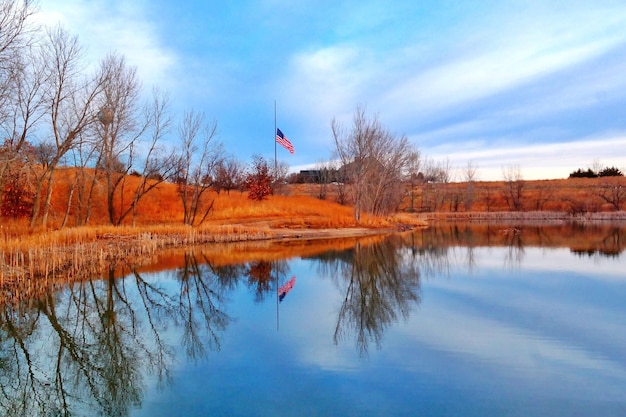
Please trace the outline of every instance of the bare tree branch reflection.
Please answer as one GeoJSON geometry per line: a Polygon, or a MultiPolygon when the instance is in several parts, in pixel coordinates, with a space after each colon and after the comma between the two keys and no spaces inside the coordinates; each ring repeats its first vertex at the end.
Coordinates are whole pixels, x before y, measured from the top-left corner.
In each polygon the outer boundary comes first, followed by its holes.
{"type": "Polygon", "coordinates": [[[185,265],[179,272],[179,278],[181,286],[179,294],[179,320],[184,323],[183,342],[188,357],[196,360],[206,357],[207,350],[220,350],[219,334],[224,331],[230,320],[229,316],[217,305],[225,302],[224,295],[221,291],[220,282],[205,264],[200,264],[194,254],[186,254],[185,259],[185,265]]]}
{"type": "Polygon", "coordinates": [[[288,272],[288,263],[284,260],[280,260],[278,261],[264,261],[252,262],[248,264],[244,273],[244,276],[248,278],[247,286],[254,291],[256,303],[264,301],[267,295],[274,295],[277,289],[277,277],[279,279],[286,276],[288,272]]]}
{"type": "Polygon", "coordinates": [[[136,269],[128,279],[115,278],[114,269],[110,270],[106,279],[73,284],[62,292],[51,294],[17,307],[5,303],[0,318],[0,416],[44,415],[67,416],[83,415],[126,416],[141,404],[148,374],[156,376],[159,386],[171,380],[170,370],[175,350],[167,335],[168,326],[180,326],[184,329],[181,343],[185,354],[194,361],[206,357],[207,351],[220,348],[220,336],[231,320],[221,305],[226,304],[220,278],[190,256],[183,267],[177,271],[178,285],[164,285],[158,281],[145,279],[136,269]]]}
{"type": "Polygon", "coordinates": [[[369,245],[357,244],[354,249],[338,253],[328,253],[318,259],[325,273],[332,273],[336,284],[344,295],[338,314],[333,338],[336,344],[353,334],[358,354],[363,355],[367,353],[370,341],[380,348],[385,330],[400,318],[407,319],[412,308],[419,303],[419,273],[412,263],[403,262],[402,251],[397,250],[399,242],[386,241],[369,245]]]}
{"type": "MultiPolygon", "coordinates": [[[[0,288],[11,302],[0,302],[0,415],[9,417],[38,415],[69,416],[85,415],[126,416],[142,403],[146,386],[153,382],[162,387],[172,381],[171,366],[177,352],[194,362],[204,360],[221,347],[222,336],[232,321],[226,308],[229,296],[242,285],[258,302],[273,298],[290,271],[288,261],[259,261],[236,265],[215,265],[201,252],[185,256],[181,268],[153,275],[135,269],[124,279],[111,267],[104,279],[69,284],[60,291],[33,298],[17,297],[14,289],[5,285],[0,288]]],[[[381,348],[386,331],[397,322],[408,317],[420,302],[421,279],[450,275],[453,268],[466,265],[469,271],[476,267],[475,248],[492,246],[504,247],[505,262],[516,264],[523,262],[525,245],[569,248],[580,256],[621,256],[626,240],[626,228],[606,225],[555,225],[548,227],[525,225],[443,225],[395,236],[370,244],[361,243],[347,250],[331,250],[314,256],[321,274],[330,277],[340,292],[332,338],[336,344],[353,341],[359,354],[366,355],[371,344],[381,348]]]]}
{"type": "Polygon", "coordinates": [[[506,255],[504,260],[504,264],[510,266],[512,270],[521,265],[525,255],[523,236],[522,229],[515,227],[511,227],[501,230],[501,232],[504,236],[507,249],[506,255]]]}

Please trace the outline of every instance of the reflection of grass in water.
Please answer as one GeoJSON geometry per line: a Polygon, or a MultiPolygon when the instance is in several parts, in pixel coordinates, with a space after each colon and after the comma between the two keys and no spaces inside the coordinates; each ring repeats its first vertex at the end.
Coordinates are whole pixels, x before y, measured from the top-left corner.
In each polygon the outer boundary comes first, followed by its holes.
{"type": "MultiPolygon", "coordinates": [[[[0,265],[0,302],[12,303],[31,298],[67,283],[100,276],[111,267],[115,269],[117,276],[124,276],[132,268],[159,263],[160,255],[167,248],[195,247],[200,253],[199,259],[218,265],[255,260],[273,260],[293,256],[295,252],[302,256],[348,245],[354,245],[355,239],[347,239],[343,241],[320,239],[314,243],[295,240],[288,244],[269,241],[274,235],[273,231],[266,227],[235,225],[208,225],[199,229],[181,225],[167,225],[135,228],[125,226],[119,227],[109,226],[74,228],[25,236],[21,239],[5,240],[0,265]],[[253,245],[227,243],[234,241],[258,242],[253,245]],[[201,245],[206,243],[220,243],[220,245],[201,245]]],[[[171,250],[163,258],[180,264],[181,255],[171,255],[175,251],[171,250]]]]}
{"type": "Polygon", "coordinates": [[[265,239],[270,236],[269,231],[256,227],[249,227],[222,225],[203,228],[169,225],[134,228],[105,226],[73,228],[56,231],[25,235],[19,238],[5,239],[0,246],[4,255],[0,260],[0,282],[4,283],[24,279],[46,279],[61,274],[69,279],[79,275],[92,274],[102,271],[105,265],[112,263],[119,265],[141,263],[143,258],[151,256],[162,248],[218,242],[240,239],[246,240],[265,239]]]}
{"type": "Polygon", "coordinates": [[[619,226],[615,224],[598,222],[549,224],[542,224],[517,222],[497,223],[440,223],[434,226],[405,237],[417,246],[509,246],[513,244],[542,247],[567,248],[577,252],[598,252],[608,254],[622,253],[626,248],[626,227],[623,223],[619,226]]]}
{"type": "Polygon", "coordinates": [[[309,257],[332,251],[341,251],[353,248],[357,242],[363,245],[368,245],[384,239],[385,235],[366,236],[343,238],[303,240],[297,240],[281,241],[271,240],[251,242],[236,242],[217,245],[206,245],[184,249],[172,249],[161,251],[155,256],[155,262],[138,268],[139,271],[146,272],[177,268],[184,264],[185,256],[192,252],[199,263],[209,263],[214,267],[218,267],[254,261],[270,261],[286,259],[296,257],[309,257]]]}

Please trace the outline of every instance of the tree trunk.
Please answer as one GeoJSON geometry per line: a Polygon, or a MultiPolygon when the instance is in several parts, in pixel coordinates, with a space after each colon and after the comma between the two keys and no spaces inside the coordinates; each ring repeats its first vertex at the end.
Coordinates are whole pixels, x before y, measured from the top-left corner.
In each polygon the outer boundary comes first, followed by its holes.
{"type": "Polygon", "coordinates": [[[66,226],[69,216],[74,193],[78,180],[78,174],[76,174],[76,175],[69,192],[68,201],[62,223],[60,227],[62,229],[66,226]]]}
{"type": "Polygon", "coordinates": [[[53,185],[54,169],[50,170],[49,180],[46,199],[42,219],[42,226],[46,228],[49,212],[49,208],[50,208],[53,189],[53,185]]]}

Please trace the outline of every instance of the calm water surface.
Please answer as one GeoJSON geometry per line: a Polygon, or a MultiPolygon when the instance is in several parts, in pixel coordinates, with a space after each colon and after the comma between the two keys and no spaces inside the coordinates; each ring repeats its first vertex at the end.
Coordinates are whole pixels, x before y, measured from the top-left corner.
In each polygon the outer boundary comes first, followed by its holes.
{"type": "Polygon", "coordinates": [[[200,251],[181,257],[180,267],[158,272],[140,272],[79,284],[19,305],[3,304],[0,322],[0,415],[11,416],[210,416],[625,416],[626,408],[626,233],[623,227],[518,227],[484,225],[477,227],[446,227],[341,245],[343,249],[295,250],[288,259],[257,260],[226,266],[200,251]]]}

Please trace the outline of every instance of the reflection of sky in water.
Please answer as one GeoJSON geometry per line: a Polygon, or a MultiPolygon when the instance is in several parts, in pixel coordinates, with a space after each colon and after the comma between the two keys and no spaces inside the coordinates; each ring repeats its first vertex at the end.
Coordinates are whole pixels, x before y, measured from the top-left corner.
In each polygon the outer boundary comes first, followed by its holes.
{"type": "Polygon", "coordinates": [[[135,415],[319,416],[461,415],[466,416],[598,415],[607,416],[626,415],[626,282],[623,259],[580,257],[563,250],[525,248],[521,257],[512,257],[508,248],[474,248],[472,268],[468,267],[467,249],[457,248],[449,251],[445,270],[422,277],[419,305],[414,304],[410,315],[385,330],[380,350],[372,341],[367,354],[359,357],[351,334],[336,344],[332,341],[343,296],[339,288],[345,288],[338,277],[319,276],[315,261],[293,260],[288,276],[297,275],[296,285],[279,306],[279,330],[277,330],[277,299],[268,296],[264,303],[255,303],[251,290],[241,284],[229,297],[228,312],[234,319],[221,338],[219,351],[209,352],[207,360],[196,364],[179,361],[172,386],[146,393],[143,410],[135,415]]]}

